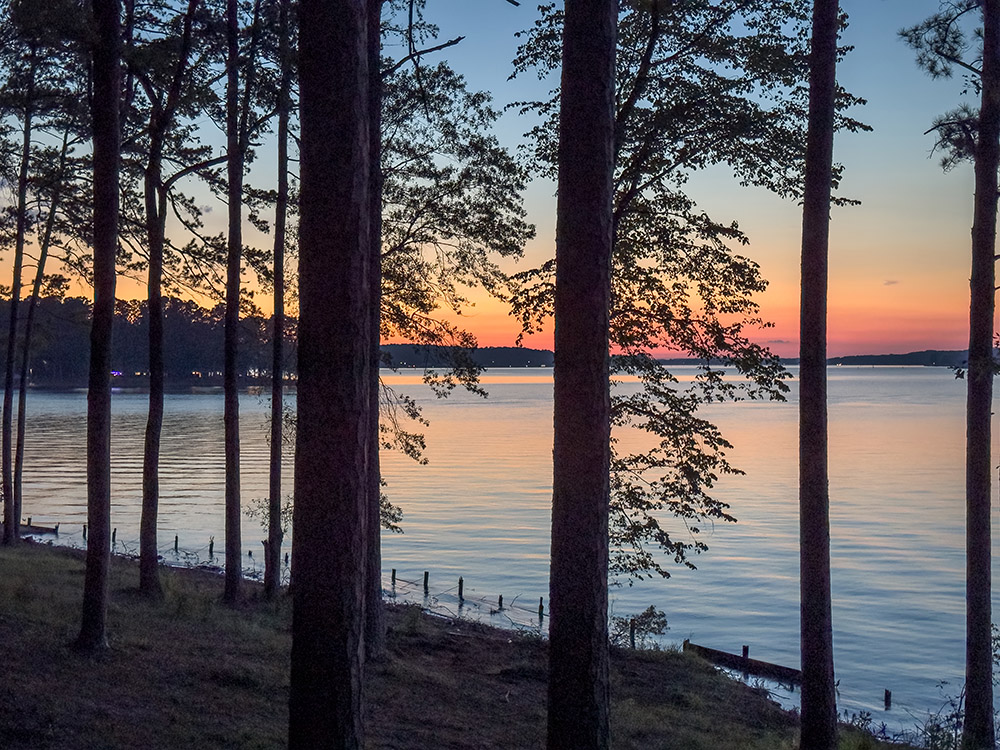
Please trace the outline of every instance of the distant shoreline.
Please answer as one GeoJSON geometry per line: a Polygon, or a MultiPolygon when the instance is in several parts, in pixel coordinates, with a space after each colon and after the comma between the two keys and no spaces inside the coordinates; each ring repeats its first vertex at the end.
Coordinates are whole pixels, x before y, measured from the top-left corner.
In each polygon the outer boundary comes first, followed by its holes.
{"type": "MultiPolygon", "coordinates": [[[[383,366],[403,371],[430,369],[446,370],[458,364],[488,369],[528,368],[535,369],[552,369],[554,362],[553,351],[515,347],[484,347],[471,351],[450,349],[446,347],[425,347],[403,344],[390,344],[382,346],[383,366]]],[[[967,362],[967,351],[925,350],[901,354],[851,355],[831,358],[827,360],[829,366],[910,366],[964,368],[967,362]]],[[[221,392],[222,382],[221,373],[211,373],[200,377],[167,378],[166,388],[173,393],[194,392],[208,393],[221,392]]],[[[31,390],[61,392],[86,389],[86,383],[73,380],[46,379],[31,382],[31,390]]],[[[143,392],[148,386],[148,378],[143,375],[117,375],[112,384],[118,392],[143,392]]],[[[241,391],[269,388],[270,380],[265,374],[239,378],[241,391]]],[[[668,366],[698,366],[705,361],[691,358],[659,358],[659,363],[668,366]]],[[[781,358],[781,364],[785,366],[798,366],[799,358],[781,358]]],[[[720,360],[712,360],[709,364],[719,367],[727,366],[720,360]]],[[[295,380],[290,376],[286,381],[286,387],[294,388],[295,380]]]]}
{"type": "MultiPolygon", "coordinates": [[[[967,360],[967,350],[923,350],[901,354],[853,355],[829,358],[827,362],[831,366],[910,366],[963,367],[967,360]]],[[[549,368],[553,366],[554,356],[551,350],[510,347],[482,347],[471,352],[470,357],[475,366],[490,368],[525,367],[549,368]]],[[[407,344],[382,345],[383,356],[388,358],[393,366],[405,369],[429,367],[444,367],[450,364],[448,347],[423,347],[407,344]]],[[[658,358],[661,364],[679,366],[701,364],[703,359],[682,358],[658,358]]],[[[799,364],[798,358],[781,358],[781,363],[789,367],[799,364]]],[[[710,362],[721,365],[721,361],[710,362]]]]}

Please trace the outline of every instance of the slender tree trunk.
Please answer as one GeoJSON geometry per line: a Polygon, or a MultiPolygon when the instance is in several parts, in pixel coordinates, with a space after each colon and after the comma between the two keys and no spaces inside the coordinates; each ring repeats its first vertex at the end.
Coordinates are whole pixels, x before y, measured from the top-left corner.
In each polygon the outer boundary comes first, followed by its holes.
{"type": "Polygon", "coordinates": [[[281,486],[283,427],[283,342],[285,322],[284,309],[285,282],[284,277],[284,264],[288,194],[288,152],[291,75],[289,40],[289,0],[279,0],[279,55],[281,67],[281,81],[278,95],[277,166],[278,175],[274,243],[274,296],[272,358],[272,376],[270,444],[268,537],[264,577],[265,595],[271,599],[280,588],[281,545],[283,538],[281,518],[281,486]]]}
{"type": "Polygon", "coordinates": [[[363,747],[363,631],[371,416],[371,279],[369,125],[368,0],[303,0],[300,10],[301,170],[299,364],[292,585],[293,605],[289,740],[290,750],[363,747]]]}
{"type": "Polygon", "coordinates": [[[239,29],[237,0],[227,0],[227,83],[228,213],[229,217],[225,323],[224,328],[224,415],[226,479],[225,484],[225,551],[226,563],[224,601],[232,603],[240,599],[242,574],[240,483],[239,407],[238,400],[238,338],[242,245],[241,223],[243,160],[240,146],[239,65],[239,29]]]}
{"type": "Polygon", "coordinates": [[[966,473],[967,523],[967,618],[965,723],[963,729],[963,749],[972,750],[995,747],[991,627],[991,417],[994,364],[993,350],[995,291],[995,261],[997,202],[997,172],[1000,161],[1000,0],[983,0],[984,39],[982,73],[982,93],[975,163],[975,197],[972,253],[969,356],[967,380],[967,450],[966,473]]]}
{"type": "Polygon", "coordinates": [[[800,343],[800,415],[799,448],[801,660],[803,679],[801,698],[801,747],[805,750],[833,750],[836,746],[836,707],[832,639],[829,518],[826,341],[829,216],[831,201],[836,62],[839,8],[837,0],[814,0],[810,70],[810,96],[803,206],[800,343]]]}
{"type": "Polygon", "coordinates": [[[609,322],[614,152],[615,53],[618,3],[613,0],[567,0],[564,23],[556,242],[553,493],[550,587],[550,625],[547,747],[551,750],[605,748],[610,744],[607,612],[609,478],[610,466],[609,322]]]}
{"type": "Polygon", "coordinates": [[[381,490],[379,451],[379,388],[381,301],[381,208],[382,200],[381,127],[382,91],[380,71],[380,29],[383,0],[368,0],[369,106],[370,158],[371,173],[370,228],[371,249],[370,258],[372,377],[371,385],[369,478],[367,520],[369,532],[366,569],[365,638],[366,658],[371,661],[383,658],[385,654],[385,625],[382,593],[380,500],[381,490]]]}
{"type": "Polygon", "coordinates": [[[111,536],[111,377],[110,372],[115,293],[115,266],[118,227],[120,138],[119,109],[121,74],[120,4],[118,0],[92,0],[96,37],[93,49],[93,77],[94,261],[95,300],[93,310],[88,391],[87,469],[88,473],[88,537],[81,631],[74,645],[81,650],[91,652],[107,648],[106,625],[111,536]]]}
{"type": "Polygon", "coordinates": [[[5,367],[3,402],[0,430],[0,445],[3,453],[0,468],[4,501],[4,521],[3,544],[14,543],[20,536],[21,509],[13,490],[12,467],[12,442],[14,371],[18,316],[24,248],[27,229],[27,195],[32,129],[35,68],[35,51],[32,47],[27,93],[25,98],[24,121],[21,160],[18,177],[15,249],[9,310],[9,323],[5,367]]]}
{"type": "Polygon", "coordinates": [[[162,184],[162,138],[154,125],[149,159],[144,180],[146,227],[149,258],[147,292],[149,391],[147,423],[144,442],[140,531],[140,592],[155,599],[164,597],[159,577],[157,534],[159,487],[159,459],[164,407],[164,331],[162,289],[166,194],[162,184]]]}
{"type": "Polygon", "coordinates": [[[40,295],[48,253],[62,194],[62,181],[65,177],[65,170],[69,147],[69,130],[64,133],[60,154],[58,173],[58,181],[53,191],[43,237],[40,245],[36,271],[24,329],[19,377],[21,386],[18,395],[18,413],[13,480],[13,494],[16,506],[20,512],[22,496],[22,484],[26,427],[27,386],[30,366],[30,354],[34,320],[40,295]]]}
{"type": "Polygon", "coordinates": [[[151,95],[150,134],[149,156],[144,178],[145,223],[149,258],[147,289],[147,310],[149,345],[149,400],[143,459],[143,489],[140,525],[140,592],[157,600],[164,596],[159,576],[157,534],[159,490],[159,461],[164,408],[164,331],[162,290],[167,204],[169,185],[164,184],[162,171],[164,144],[181,97],[190,55],[193,21],[199,0],[189,0],[183,20],[183,29],[176,67],[165,102],[161,107],[158,99],[151,95]]]}

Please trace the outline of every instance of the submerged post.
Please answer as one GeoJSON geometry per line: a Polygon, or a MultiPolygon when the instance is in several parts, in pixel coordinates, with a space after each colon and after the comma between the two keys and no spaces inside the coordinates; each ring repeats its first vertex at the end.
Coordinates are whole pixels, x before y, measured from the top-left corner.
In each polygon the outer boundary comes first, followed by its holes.
{"type": "Polygon", "coordinates": [[[429,572],[424,570],[423,579],[423,583],[424,593],[426,596],[429,592],[429,572]]]}

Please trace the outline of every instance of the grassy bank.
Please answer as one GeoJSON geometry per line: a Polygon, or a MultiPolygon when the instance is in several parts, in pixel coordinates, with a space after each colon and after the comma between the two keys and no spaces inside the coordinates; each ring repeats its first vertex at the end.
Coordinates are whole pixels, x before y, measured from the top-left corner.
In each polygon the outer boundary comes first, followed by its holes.
{"type": "MultiPolygon", "coordinates": [[[[196,571],[164,570],[166,601],[153,604],[136,595],[138,572],[133,562],[114,560],[110,620],[112,649],[100,659],[81,657],[68,646],[77,633],[84,564],[78,552],[30,544],[0,550],[0,642],[6,662],[0,686],[0,748],[282,748],[286,741],[290,606],[286,598],[267,604],[252,589],[242,607],[221,606],[222,578],[196,571]]],[[[544,745],[545,643],[539,639],[469,623],[425,616],[416,607],[390,607],[389,659],[368,669],[368,745],[372,748],[538,748],[544,745]]],[[[613,729],[616,748],[772,750],[795,747],[796,719],[767,699],[765,694],[720,676],[712,667],[690,655],[659,652],[616,652],[613,659],[613,729]]],[[[849,747],[877,746],[851,739],[849,747]]]]}

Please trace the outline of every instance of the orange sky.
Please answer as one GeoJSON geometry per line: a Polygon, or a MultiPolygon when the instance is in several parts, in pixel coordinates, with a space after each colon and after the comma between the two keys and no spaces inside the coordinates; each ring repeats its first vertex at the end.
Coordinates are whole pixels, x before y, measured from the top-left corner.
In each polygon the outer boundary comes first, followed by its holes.
{"type": "MultiPolygon", "coordinates": [[[[924,133],[935,116],[958,104],[961,81],[932,81],[915,67],[912,54],[896,37],[899,28],[916,23],[937,8],[938,0],[844,0],[843,6],[852,18],[844,40],[856,48],[837,71],[840,83],[869,102],[853,114],[874,127],[873,133],[838,135],[834,157],[846,167],[841,194],[861,200],[861,205],[832,210],[829,304],[829,354],[901,352],[923,349],[962,349],[966,347],[972,187],[972,170],[966,166],[944,174],[931,154],[932,138],[924,133]]],[[[685,189],[717,221],[737,220],[752,243],[739,251],[758,262],[771,287],[759,299],[763,317],[776,324],[758,337],[783,356],[797,356],[800,207],[766,193],[738,186],[723,165],[693,177],[685,189]]],[[[428,11],[441,26],[442,39],[464,34],[467,40],[447,52],[454,67],[465,72],[471,87],[491,90],[498,105],[547,90],[550,84],[508,79],[510,60],[517,43],[512,33],[529,25],[535,16],[532,6],[440,0],[428,11]]],[[[503,305],[472,290],[469,295],[476,303],[460,321],[478,336],[481,345],[513,346],[519,328],[503,305]]],[[[538,233],[521,264],[537,263],[553,254],[555,209],[553,185],[536,183],[527,191],[526,206],[538,233]]],[[[521,144],[525,123],[508,111],[499,122],[499,136],[512,149],[521,144]]],[[[123,280],[118,289],[123,296],[143,296],[142,285],[123,280]]],[[[552,336],[544,334],[525,339],[525,346],[550,348],[552,336]]],[[[208,230],[222,229],[222,209],[208,215],[208,230]]]]}
{"type": "MultiPolygon", "coordinates": [[[[935,116],[958,105],[962,81],[932,81],[914,65],[912,52],[897,39],[897,30],[920,21],[938,8],[938,0],[844,0],[842,5],[851,17],[844,41],[855,48],[838,69],[838,82],[869,103],[851,114],[873,126],[875,132],[837,136],[834,156],[846,169],[840,194],[862,201],[860,206],[833,209],[831,226],[828,355],[966,348],[972,187],[972,169],[964,166],[945,175],[930,152],[934,141],[925,132],[935,116]]],[[[685,189],[718,221],[737,220],[752,242],[740,251],[758,262],[771,287],[759,299],[763,317],[776,325],[759,336],[782,356],[798,356],[800,207],[765,192],[739,187],[723,165],[695,176],[685,189]]],[[[503,3],[472,4],[441,0],[451,11],[440,19],[443,38],[465,33],[467,40],[450,51],[454,66],[466,72],[473,86],[491,90],[500,104],[525,97],[526,79],[507,80],[510,68],[483,60],[509,60],[516,43],[503,36],[529,25],[533,11],[526,5],[513,9],[503,3]]],[[[539,236],[526,252],[526,262],[537,262],[553,254],[554,186],[533,185],[526,204],[539,236]]],[[[484,345],[513,345],[518,325],[497,302],[480,300],[465,320],[484,345]]],[[[500,121],[503,138],[513,147],[520,143],[524,125],[510,112],[500,121]]],[[[525,341],[527,346],[551,347],[551,336],[541,335],[525,341]]],[[[532,94],[543,95],[550,84],[537,85],[532,94]]]]}

